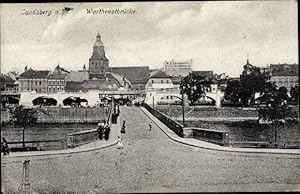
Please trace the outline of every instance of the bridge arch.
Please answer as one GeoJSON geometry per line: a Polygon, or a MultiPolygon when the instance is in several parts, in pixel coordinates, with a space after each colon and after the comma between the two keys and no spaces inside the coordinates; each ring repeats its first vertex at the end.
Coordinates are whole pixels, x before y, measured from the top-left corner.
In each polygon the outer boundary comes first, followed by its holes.
{"type": "Polygon", "coordinates": [[[37,97],[34,99],[32,101],[33,106],[57,106],[57,100],[55,98],[47,96],[40,96],[38,97],[37,97]]]}
{"type": "Polygon", "coordinates": [[[204,96],[202,96],[194,103],[190,105],[210,105],[215,106],[216,104],[216,100],[210,96],[206,95],[204,96]]]}
{"type": "Polygon", "coordinates": [[[163,95],[165,96],[161,96],[157,102],[157,104],[171,104],[178,105],[182,104],[182,98],[179,97],[175,95],[163,95]]]}
{"type": "Polygon", "coordinates": [[[69,96],[65,98],[65,100],[64,98],[62,102],[64,106],[76,106],[74,107],[87,106],[88,104],[88,100],[85,98],[83,98],[75,96],[69,96]]]}

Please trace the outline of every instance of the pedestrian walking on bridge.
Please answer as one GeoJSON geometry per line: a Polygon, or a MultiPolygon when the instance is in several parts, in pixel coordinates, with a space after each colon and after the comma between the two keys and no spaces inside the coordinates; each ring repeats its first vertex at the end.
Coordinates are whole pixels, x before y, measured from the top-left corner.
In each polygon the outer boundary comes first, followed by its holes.
{"type": "Polygon", "coordinates": [[[152,127],[152,122],[150,122],[149,125],[149,131],[151,131],[152,127]]]}
{"type": "Polygon", "coordinates": [[[98,123],[97,131],[99,136],[99,139],[102,140],[103,136],[104,127],[104,123],[98,123]]]}
{"type": "Polygon", "coordinates": [[[105,140],[108,140],[109,138],[110,131],[110,127],[106,124],[104,127],[104,133],[103,131],[104,135],[105,140]]]}
{"type": "Polygon", "coordinates": [[[123,149],[123,146],[120,136],[118,136],[118,142],[117,140],[118,146],[117,148],[119,149],[123,149]]]}
{"type": "Polygon", "coordinates": [[[126,125],[125,124],[125,120],[123,120],[122,128],[121,129],[121,133],[124,133],[125,134],[126,125]]]}
{"type": "Polygon", "coordinates": [[[1,147],[4,155],[8,155],[9,153],[9,149],[8,144],[5,138],[2,138],[2,140],[1,147]]]}

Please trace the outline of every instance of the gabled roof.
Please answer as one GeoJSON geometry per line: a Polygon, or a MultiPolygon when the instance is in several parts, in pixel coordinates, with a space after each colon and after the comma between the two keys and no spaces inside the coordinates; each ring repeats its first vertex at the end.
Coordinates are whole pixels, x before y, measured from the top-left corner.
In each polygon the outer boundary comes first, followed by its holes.
{"type": "Polygon", "coordinates": [[[100,73],[102,74],[91,74],[89,75],[90,79],[104,80],[108,79],[109,80],[116,79],[109,73],[104,74],[106,73],[104,73],[100,73]]]}
{"type": "Polygon", "coordinates": [[[32,79],[46,79],[47,75],[48,77],[49,71],[45,70],[47,71],[43,70],[32,70],[30,67],[30,69],[26,71],[19,76],[19,78],[32,79]]]}
{"type": "Polygon", "coordinates": [[[100,80],[84,80],[80,88],[83,90],[115,90],[119,88],[119,82],[117,80],[113,79],[109,79],[108,81],[100,80]],[[114,83],[116,88],[111,87],[113,86],[114,83]]]}
{"type": "Polygon", "coordinates": [[[50,74],[46,77],[49,79],[50,78],[51,79],[55,78],[58,79],[56,78],[61,79],[65,79],[66,75],[67,74],[50,74]]]}
{"type": "Polygon", "coordinates": [[[1,82],[6,82],[7,83],[14,84],[15,81],[10,77],[6,75],[2,74],[0,74],[0,78],[1,82]]]}
{"type": "Polygon", "coordinates": [[[77,82],[69,81],[71,82],[66,82],[65,92],[66,91],[77,91],[81,90],[81,88],[82,82],[77,82]]]}
{"type": "Polygon", "coordinates": [[[164,72],[160,70],[154,73],[154,74],[149,77],[151,78],[171,78],[171,76],[169,76],[164,72]]]}
{"type": "Polygon", "coordinates": [[[84,80],[90,79],[89,78],[89,73],[86,71],[72,71],[68,74],[67,74],[65,79],[66,81],[81,82],[84,80]]]}
{"type": "Polygon", "coordinates": [[[116,73],[123,76],[133,84],[145,84],[148,82],[149,76],[149,67],[147,66],[137,66],[133,67],[110,67],[108,71],[114,73],[116,73]]]}

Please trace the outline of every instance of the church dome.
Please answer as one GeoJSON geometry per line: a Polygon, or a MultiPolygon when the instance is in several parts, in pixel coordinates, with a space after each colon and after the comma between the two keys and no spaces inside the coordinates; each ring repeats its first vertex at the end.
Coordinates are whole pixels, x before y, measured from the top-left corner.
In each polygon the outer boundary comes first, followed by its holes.
{"type": "Polygon", "coordinates": [[[94,42],[94,46],[103,46],[103,43],[102,43],[100,34],[98,33],[97,37],[95,38],[97,38],[95,44],[94,42]]]}

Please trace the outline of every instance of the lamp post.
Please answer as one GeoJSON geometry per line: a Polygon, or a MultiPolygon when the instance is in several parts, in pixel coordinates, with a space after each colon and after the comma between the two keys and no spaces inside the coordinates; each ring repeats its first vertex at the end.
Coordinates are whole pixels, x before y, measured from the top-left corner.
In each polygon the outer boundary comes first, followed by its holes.
{"type": "Polygon", "coordinates": [[[185,88],[182,83],[184,82],[182,82],[182,78],[180,75],[181,81],[181,86],[182,100],[181,99],[182,103],[182,120],[183,128],[185,126],[185,122],[184,111],[184,90],[185,88]]]}
{"type": "Polygon", "coordinates": [[[154,109],[154,95],[152,98],[152,103],[154,109]]]}

